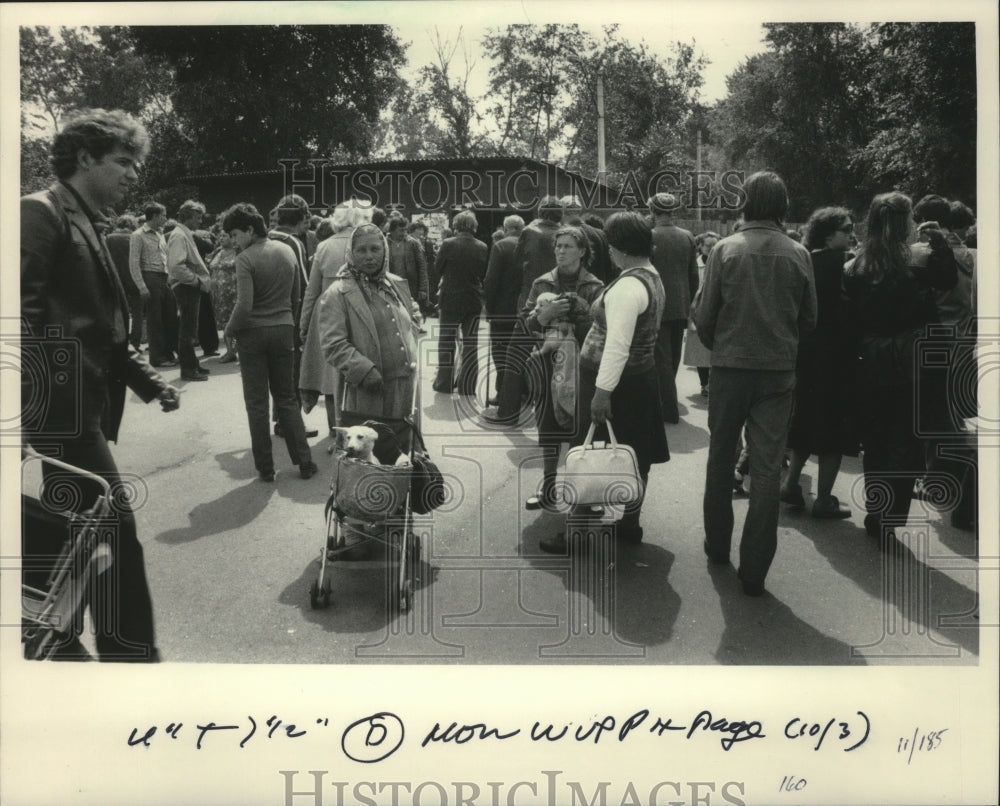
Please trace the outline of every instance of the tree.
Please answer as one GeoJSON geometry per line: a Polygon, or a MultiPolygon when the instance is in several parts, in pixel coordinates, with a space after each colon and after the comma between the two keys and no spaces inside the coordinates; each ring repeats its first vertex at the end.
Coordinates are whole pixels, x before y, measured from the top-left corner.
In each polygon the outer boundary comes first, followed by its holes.
{"type": "Polygon", "coordinates": [[[375,144],[379,115],[398,86],[398,68],[404,61],[402,45],[389,27],[378,25],[318,26],[134,27],[130,31],[139,52],[163,58],[176,70],[176,88],[171,97],[172,107],[187,139],[192,170],[226,171],[273,168],[281,158],[311,158],[356,159],[367,155],[375,144]]]}
{"type": "Polygon", "coordinates": [[[976,148],[977,114],[975,29],[974,23],[891,23],[870,26],[866,56],[871,68],[869,88],[872,107],[878,111],[871,138],[851,161],[857,172],[871,176],[877,188],[897,187],[917,197],[934,192],[976,205],[976,148]]]}
{"type": "Polygon", "coordinates": [[[576,25],[536,25],[518,24],[488,31],[481,41],[484,51],[493,61],[487,95],[488,113],[496,127],[495,144],[497,153],[529,156],[547,159],[566,143],[565,111],[571,100],[569,88],[578,69],[573,60],[580,54],[593,47],[593,40],[576,25]]]}
{"type": "Polygon", "coordinates": [[[413,102],[420,112],[437,119],[431,125],[438,138],[434,152],[435,157],[469,157],[490,148],[486,136],[474,133],[474,125],[481,121],[476,100],[468,94],[469,77],[475,65],[460,27],[454,42],[442,40],[439,29],[434,28],[434,43],[436,61],[421,68],[419,83],[413,95],[413,102]],[[461,48],[463,64],[457,65],[455,57],[461,48]]]}
{"type": "Polygon", "coordinates": [[[168,68],[161,62],[137,53],[127,29],[119,27],[87,28],[60,28],[55,34],[47,27],[21,27],[20,32],[21,96],[24,122],[30,130],[54,134],[66,112],[80,108],[117,108],[147,120],[167,110],[172,77],[168,68]]]}
{"type": "Polygon", "coordinates": [[[779,173],[788,185],[792,203],[790,218],[803,220],[814,207],[839,203],[856,209],[865,203],[870,189],[850,169],[851,156],[867,141],[871,113],[863,99],[867,71],[859,55],[864,48],[860,29],[842,24],[765,24],[770,51],[747,60],[727,81],[728,96],[720,105],[715,118],[720,128],[721,139],[731,161],[749,171],[768,167],[779,173]]]}
{"type": "Polygon", "coordinates": [[[665,60],[653,54],[645,42],[635,45],[618,38],[616,26],[607,26],[604,42],[576,60],[574,101],[566,112],[566,123],[576,129],[565,163],[572,169],[593,172],[597,164],[597,115],[596,92],[597,74],[602,74],[604,87],[607,170],[612,181],[631,173],[643,184],[658,168],[691,167],[694,142],[688,142],[685,125],[695,108],[705,59],[695,55],[693,44],[673,43],[671,57],[665,60]]]}
{"type": "Polygon", "coordinates": [[[722,147],[732,166],[750,171],[769,166],[784,177],[792,197],[791,217],[803,220],[815,207],[840,204],[861,213],[875,194],[897,188],[916,196],[935,191],[974,204],[976,167],[976,102],[975,31],[973,23],[899,23],[872,25],[864,29],[846,24],[766,24],[769,51],[746,60],[727,80],[729,93],[711,114],[713,137],[722,147]]]}

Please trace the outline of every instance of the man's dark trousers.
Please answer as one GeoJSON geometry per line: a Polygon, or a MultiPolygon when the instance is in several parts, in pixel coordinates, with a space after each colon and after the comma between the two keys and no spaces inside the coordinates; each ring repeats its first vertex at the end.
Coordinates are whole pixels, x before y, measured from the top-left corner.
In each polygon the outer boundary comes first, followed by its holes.
{"type": "Polygon", "coordinates": [[[495,316],[489,320],[490,344],[490,350],[496,374],[496,396],[500,396],[508,374],[507,359],[508,346],[516,324],[519,320],[514,316],[495,316]]]}
{"type": "Polygon", "coordinates": [[[150,363],[155,365],[173,358],[177,342],[177,304],[167,282],[167,276],[164,272],[143,272],[142,276],[150,295],[146,303],[146,321],[150,363]]]}
{"type": "Polygon", "coordinates": [[[219,347],[219,341],[218,328],[213,309],[211,295],[207,292],[201,292],[201,299],[199,309],[198,334],[198,340],[204,354],[217,352],[219,347]]]}
{"type": "Polygon", "coordinates": [[[195,346],[198,342],[198,328],[201,291],[196,287],[188,285],[180,284],[175,286],[173,290],[177,303],[179,325],[178,330],[178,358],[182,372],[195,372],[201,367],[195,352],[195,346]]]}
{"type": "MultiPolygon", "coordinates": [[[[89,471],[105,479],[111,486],[111,513],[106,525],[101,531],[113,554],[113,563],[90,589],[89,599],[97,633],[95,637],[96,647],[102,661],[156,661],[152,604],[145,569],[142,546],[138,540],[134,515],[128,503],[130,496],[123,493],[136,486],[134,482],[120,477],[106,439],[98,428],[88,428],[80,436],[69,439],[38,438],[37,447],[41,453],[48,453],[64,462],[89,471]]],[[[102,491],[97,484],[73,477],[73,484],[78,485],[81,502],[93,502],[102,491]]],[[[43,475],[57,477],[60,484],[66,483],[66,472],[43,464],[43,475]]]]}
{"type": "Polygon", "coordinates": [[[466,313],[444,310],[440,311],[440,333],[438,347],[438,366],[435,384],[439,386],[447,386],[449,390],[457,383],[454,374],[456,343],[460,331],[462,343],[461,360],[457,381],[458,394],[471,396],[476,394],[477,370],[478,366],[477,343],[479,312],[471,311],[466,313]]]}
{"type": "Polygon", "coordinates": [[[679,411],[676,384],[676,375],[680,365],[684,332],[688,320],[663,320],[658,332],[654,352],[664,421],[670,423],[679,423],[679,411]]]}

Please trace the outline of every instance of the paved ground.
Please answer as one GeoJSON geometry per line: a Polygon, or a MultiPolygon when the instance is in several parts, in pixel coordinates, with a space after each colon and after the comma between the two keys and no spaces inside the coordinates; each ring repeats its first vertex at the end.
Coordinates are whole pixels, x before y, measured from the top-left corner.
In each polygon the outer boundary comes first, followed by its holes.
{"type": "MultiPolygon", "coordinates": [[[[834,492],[855,510],[850,521],[828,522],[782,512],[778,552],[762,599],[744,597],[732,567],[709,567],[702,552],[701,502],[708,441],[707,410],[694,369],[682,369],[678,378],[683,423],[666,427],[673,461],[653,468],[643,519],[646,537],[642,546],[614,551],[599,539],[585,557],[555,558],[538,551],[539,539],[562,528],[559,515],[524,511],[523,502],[540,481],[540,459],[532,429],[492,430],[476,418],[481,402],[431,392],[430,337],[423,342],[422,432],[451,489],[452,501],[416,525],[424,543],[412,610],[402,617],[385,595],[393,569],[381,552],[333,566],[334,601],[328,610],[311,610],[307,588],[317,575],[330,467],[326,439],[312,440],[321,474],[301,481],[276,438],[277,483],[261,483],[254,472],[237,365],[204,362],[213,372],[209,383],[185,384],[172,369],[165,376],[184,390],[180,412],[166,414],[131,397],[116,454],[122,469],[136,474],[141,493],[137,516],[156,607],[159,644],[167,662],[328,663],[366,662],[740,664],[967,664],[977,662],[976,542],[971,534],[952,529],[943,515],[914,501],[912,553],[888,564],[862,529],[859,461],[847,458],[834,492]]],[[[307,417],[307,424],[326,432],[322,406],[307,417]]],[[[808,464],[802,482],[810,501],[816,465],[808,464]]],[[[737,540],[747,501],[736,500],[737,540]]]]}

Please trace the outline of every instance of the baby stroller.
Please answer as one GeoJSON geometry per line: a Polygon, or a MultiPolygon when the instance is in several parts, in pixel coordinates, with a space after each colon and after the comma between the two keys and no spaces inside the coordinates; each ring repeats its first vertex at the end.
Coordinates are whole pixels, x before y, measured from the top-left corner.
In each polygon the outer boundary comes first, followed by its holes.
{"type": "Polygon", "coordinates": [[[37,497],[25,493],[22,482],[22,641],[25,659],[46,660],[62,645],[75,640],[82,627],[81,621],[88,588],[113,562],[112,551],[101,539],[102,521],[106,522],[110,510],[108,482],[99,476],[26,448],[23,453],[22,480],[29,475],[29,462],[52,468],[37,488],[37,497]],[[96,485],[98,493],[88,508],[79,491],[89,485],[96,485]]]}
{"type": "MultiPolygon", "coordinates": [[[[347,456],[346,452],[330,448],[334,458],[330,495],[325,506],[326,538],[319,560],[320,566],[318,577],[309,588],[310,605],[313,609],[329,607],[332,596],[332,580],[329,570],[330,563],[368,543],[379,543],[400,556],[396,584],[389,591],[399,612],[407,612],[411,606],[414,571],[420,559],[420,540],[412,531],[414,505],[418,503],[413,490],[416,467],[426,459],[427,455],[418,424],[417,400],[419,384],[415,384],[410,416],[400,419],[384,418],[376,421],[365,414],[348,411],[341,405],[340,426],[364,425],[374,429],[379,435],[373,452],[381,466],[347,456]],[[402,454],[408,460],[402,464],[395,464],[402,454]]],[[[427,498],[425,494],[417,497],[422,501],[427,498]]]]}

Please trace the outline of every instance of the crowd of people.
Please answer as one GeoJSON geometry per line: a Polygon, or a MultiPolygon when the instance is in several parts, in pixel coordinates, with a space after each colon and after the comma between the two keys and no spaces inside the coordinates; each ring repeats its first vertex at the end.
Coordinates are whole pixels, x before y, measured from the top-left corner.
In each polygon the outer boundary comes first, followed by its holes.
{"type": "MultiPolygon", "coordinates": [[[[26,438],[110,479],[118,477],[106,440],[115,440],[126,385],[169,411],[179,407],[178,393],[155,370],[179,365],[181,382],[205,383],[211,374],[199,358],[218,355],[221,329],[226,363],[239,362],[254,467],[263,483],[275,480],[269,412],[302,479],[316,474],[303,417],[324,397],[328,427],[338,426],[342,409],[395,420],[411,413],[419,371],[417,347],[427,316],[439,316],[434,393],[475,397],[481,387],[478,330],[482,316],[490,323],[483,428],[519,428],[532,410],[543,460],[542,480],[525,507],[566,512],[557,480],[562,454],[594,433],[597,439],[615,438],[635,451],[643,491],[653,465],[669,462],[668,430],[681,420],[675,377],[683,364],[697,369],[711,429],[704,489],[704,551],[711,563],[729,563],[734,529],[733,497],[750,474],[749,505],[739,545],[739,577],[746,595],[759,596],[776,552],[779,506],[806,507],[799,477],[810,455],[819,457],[813,518],[843,518],[852,515],[833,492],[842,457],[863,454],[867,530],[885,551],[896,552],[912,499],[944,472],[959,481],[953,525],[975,527],[975,439],[966,422],[977,414],[974,394],[954,395],[942,365],[920,360],[927,343],[948,355],[944,367],[974,360],[975,253],[965,241],[975,217],[965,205],[930,194],[915,206],[900,192],[875,197],[858,240],[850,211],[832,206],[814,211],[801,235],[784,229],[789,194],[780,176],[764,171],[747,178],[741,221],[728,238],[708,230],[696,236],[673,221],[681,203],[667,192],[650,197],[647,210],[586,217],[577,197],[544,197],[532,222],[508,215],[490,247],[476,236],[481,224],[473,210],[459,211],[436,248],[423,222],[350,201],[320,219],[296,194],[281,197],[266,219],[253,205],[237,201],[204,230],[205,206],[194,200],[181,203],[172,221],[158,201],[117,219],[113,233],[104,212],[120,201],[148,147],[143,127],[124,113],[94,110],[68,121],[53,142],[54,186],[22,199],[21,281],[25,336],[40,337],[54,327],[82,344],[82,411],[69,413],[56,406],[26,438]],[[58,418],[78,417],[83,428],[68,433],[58,418]],[[930,325],[951,327],[928,337],[930,325]]],[[[156,660],[151,609],[133,517],[123,503],[112,578],[127,613],[97,642],[102,658],[156,660]]],[[[622,509],[613,531],[621,545],[642,542],[642,495],[622,509]]],[[[574,551],[574,531],[568,528],[541,540],[542,551],[574,551]]],[[[603,506],[574,506],[567,518],[604,517],[603,506]]],[[[52,393],[52,378],[43,389],[24,389],[25,401],[52,393]]]]}

